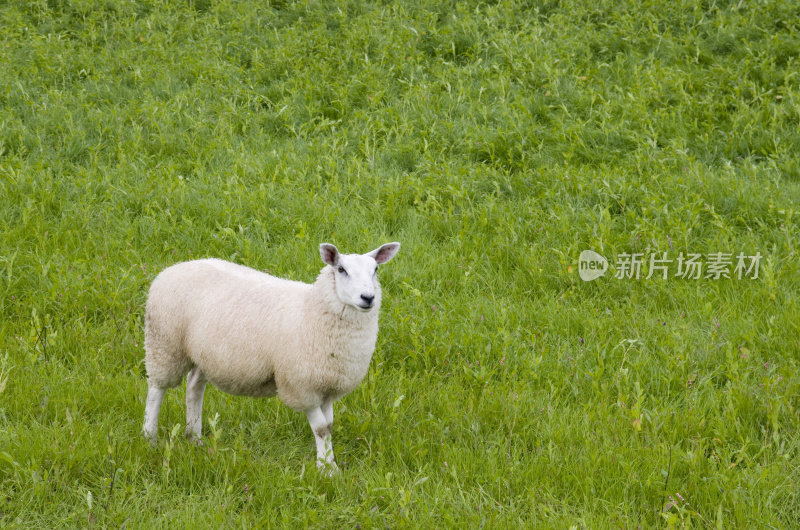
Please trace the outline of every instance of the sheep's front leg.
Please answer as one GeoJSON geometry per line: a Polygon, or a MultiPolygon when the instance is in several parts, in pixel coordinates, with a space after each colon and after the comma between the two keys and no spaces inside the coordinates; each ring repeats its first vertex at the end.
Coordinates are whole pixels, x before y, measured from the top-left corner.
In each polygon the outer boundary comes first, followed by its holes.
{"type": "Polygon", "coordinates": [[[326,397],[323,401],[321,408],[323,414],[327,422],[332,430],[333,418],[333,405],[334,399],[331,397],[326,397]]]}
{"type": "Polygon", "coordinates": [[[146,439],[154,446],[157,440],[158,420],[160,409],[166,390],[157,386],[149,381],[144,418],[144,423],[142,431],[146,439]]]}
{"type": "Polygon", "coordinates": [[[321,407],[316,407],[306,411],[308,420],[315,437],[317,456],[317,467],[324,470],[329,476],[339,471],[334,459],[331,436],[331,431],[332,423],[328,421],[321,407]]]}
{"type": "Polygon", "coordinates": [[[186,407],[187,421],[185,433],[187,437],[197,440],[200,439],[202,431],[202,411],[204,391],[206,384],[206,379],[204,375],[198,367],[194,367],[187,375],[186,384],[186,407]]]}

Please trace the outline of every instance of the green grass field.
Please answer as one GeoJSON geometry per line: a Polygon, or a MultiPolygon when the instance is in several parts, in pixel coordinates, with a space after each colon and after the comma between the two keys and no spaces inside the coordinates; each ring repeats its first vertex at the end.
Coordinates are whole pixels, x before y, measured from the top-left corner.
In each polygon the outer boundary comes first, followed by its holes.
{"type": "Polygon", "coordinates": [[[463,527],[508,528],[799,527],[800,508],[800,12],[792,2],[593,1],[408,2],[316,1],[11,0],[0,5],[0,526],[7,528],[463,527]],[[393,239],[403,242],[401,252],[382,272],[384,298],[378,347],[363,385],[337,404],[333,440],[342,474],[329,479],[316,472],[313,437],[305,418],[276,401],[233,397],[208,387],[202,447],[183,439],[184,389],[168,391],[160,421],[160,444],[152,450],[140,435],[146,385],[143,357],[143,306],[149,284],[160,269],[179,261],[212,255],[310,283],[322,266],[317,245],[328,240],[347,252],[364,252],[393,239]],[[715,252],[731,253],[730,278],[682,278],[677,271],[679,255],[699,254],[707,267],[715,252]],[[578,255],[587,248],[608,257],[612,269],[594,282],[581,281],[578,255]],[[643,253],[641,278],[620,278],[619,255],[643,253]],[[762,256],[757,277],[734,274],[739,254],[762,256]],[[667,278],[647,277],[650,255],[672,259],[667,278]]]}

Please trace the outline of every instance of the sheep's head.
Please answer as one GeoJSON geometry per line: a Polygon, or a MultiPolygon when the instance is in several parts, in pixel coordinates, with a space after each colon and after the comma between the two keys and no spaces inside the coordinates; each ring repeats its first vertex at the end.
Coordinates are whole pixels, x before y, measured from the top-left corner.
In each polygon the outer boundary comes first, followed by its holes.
{"type": "Polygon", "coordinates": [[[385,244],[370,252],[362,255],[356,254],[340,254],[335,245],[324,243],[320,245],[320,253],[323,261],[332,267],[334,272],[336,293],[340,301],[344,304],[365,312],[369,311],[380,305],[381,295],[380,285],[377,277],[378,266],[389,261],[399,249],[400,243],[395,242],[385,244]]]}

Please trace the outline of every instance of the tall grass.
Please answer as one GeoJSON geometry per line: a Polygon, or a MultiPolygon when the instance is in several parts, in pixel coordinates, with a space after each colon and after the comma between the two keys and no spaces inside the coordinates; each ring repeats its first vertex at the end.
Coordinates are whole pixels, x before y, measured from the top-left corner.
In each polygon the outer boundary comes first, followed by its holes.
{"type": "Polygon", "coordinates": [[[415,2],[47,1],[0,4],[0,527],[434,527],[657,527],[795,527],[800,525],[800,421],[799,328],[800,92],[797,79],[800,25],[792,2],[415,2]],[[320,267],[316,245],[329,240],[348,252],[362,252],[390,239],[403,242],[402,252],[382,273],[385,297],[378,348],[363,386],[337,404],[334,444],[344,473],[330,480],[315,473],[312,437],[304,418],[274,401],[238,398],[208,389],[204,446],[188,444],[174,427],[183,421],[183,389],[167,393],[156,450],[139,437],[145,390],[141,323],[147,286],[160,269],[177,261],[213,255],[298,280],[312,281],[320,267]],[[763,255],[758,278],[697,279],[669,278],[615,279],[615,255],[665,253],[675,260],[680,253],[763,255]],[[591,248],[613,261],[607,275],[588,284],[578,277],[578,254],[591,248]]]}

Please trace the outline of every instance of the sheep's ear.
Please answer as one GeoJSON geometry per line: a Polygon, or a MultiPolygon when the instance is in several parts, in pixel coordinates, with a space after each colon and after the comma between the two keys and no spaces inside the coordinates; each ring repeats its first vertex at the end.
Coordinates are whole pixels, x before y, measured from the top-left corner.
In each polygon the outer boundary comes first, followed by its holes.
{"type": "Polygon", "coordinates": [[[400,247],[400,242],[393,242],[385,244],[369,253],[367,254],[372,257],[373,257],[378,264],[382,264],[387,262],[392,259],[399,249],[400,247]]]}
{"type": "Polygon", "coordinates": [[[334,245],[326,243],[320,244],[320,252],[322,260],[327,264],[332,266],[336,266],[339,261],[339,251],[334,245]]]}

